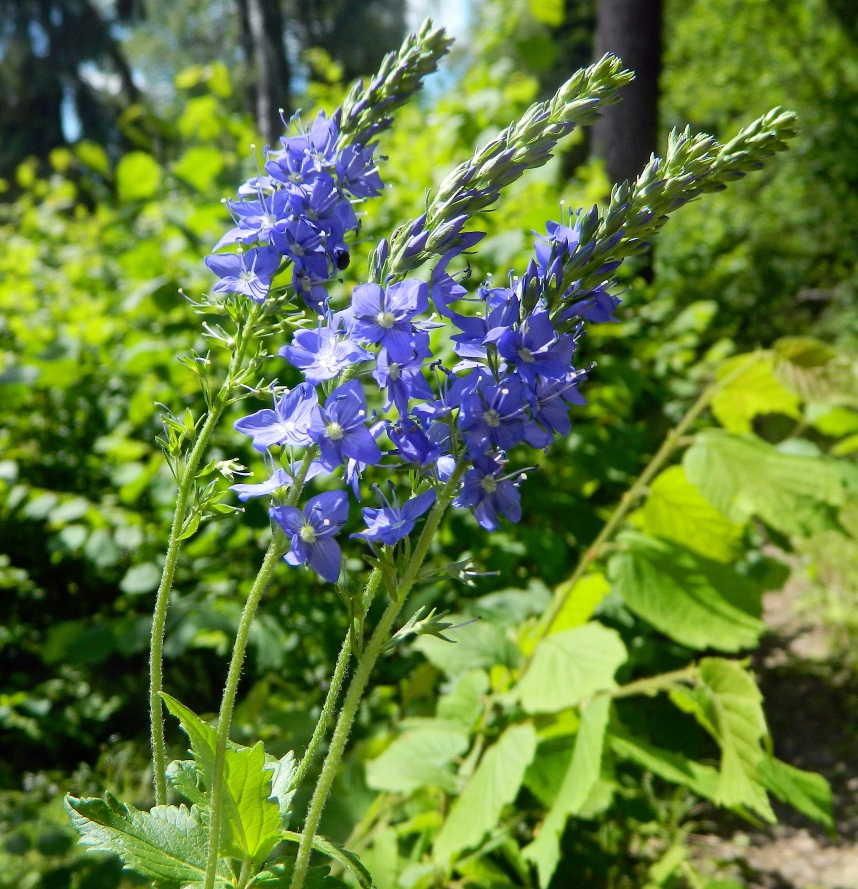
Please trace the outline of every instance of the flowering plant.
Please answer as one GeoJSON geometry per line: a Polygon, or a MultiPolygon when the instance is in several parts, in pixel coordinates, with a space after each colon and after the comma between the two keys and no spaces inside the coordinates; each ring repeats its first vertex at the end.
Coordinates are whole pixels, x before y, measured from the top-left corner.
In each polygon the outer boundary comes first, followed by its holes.
{"type": "MultiPolygon", "coordinates": [[[[209,410],[202,418],[165,416],[162,446],[178,485],[176,508],[152,625],[150,701],[156,806],[144,813],[114,799],[67,799],[66,806],[84,845],[117,853],[128,868],[162,884],[228,888],[331,886],[333,879],[309,867],[314,849],[333,859],[363,886],[373,879],[356,858],[318,835],[320,819],[377,658],[411,635],[443,637],[451,625],[436,614],[416,615],[395,628],[409,594],[431,574],[425,564],[447,510],[468,510],[489,533],[520,519],[525,470],[510,468],[512,452],[546,448],[570,431],[570,410],[584,401],[580,389],[593,369],[576,363],[576,351],[588,324],[610,322],[619,307],[613,277],[624,259],[643,251],[674,209],[759,167],[792,134],[793,116],[775,109],[723,146],[710,136],[673,133],[664,159],[654,157],[635,182],[615,187],[606,210],[562,211],[536,239],[530,263],[502,287],[489,280],[469,289],[467,258],[483,236],[470,228],[475,215],[498,200],[504,187],[549,159],[558,141],[577,127],[591,123],[631,77],[611,55],[573,76],[548,102],[541,102],[449,174],[418,217],[402,223],[371,255],[367,280],[356,285],[347,304],[331,297],[331,284],[351,270],[351,249],[360,227],[356,206],[384,194],[383,169],[375,140],[450,46],[445,34],[427,24],[386,60],[376,78],[356,85],[333,115],[319,114],[308,127],[295,118],[279,147],[267,147],[261,167],[227,204],[234,223],[205,262],[218,281],[196,305],[209,339],[229,351],[229,366],[220,386],[212,384],[207,356],[191,353],[185,362],[199,377],[209,410]],[[242,612],[216,728],[163,691],[163,645],[169,599],[182,545],[207,518],[241,510],[224,499],[216,478],[244,472],[236,460],[204,463],[213,433],[228,407],[253,393],[271,401],[233,424],[263,458],[265,479],[231,485],[239,501],[262,497],[269,504],[272,538],[242,612]],[[254,615],[275,570],[309,570],[339,590],[350,620],[317,726],[302,758],[273,759],[261,746],[238,747],[229,738],[241,668],[254,615]],[[352,661],[356,661],[300,833],[288,829],[291,801],[324,743],[352,661]],[[167,763],[162,706],[180,721],[194,758],[167,763]],[[305,380],[291,390],[259,377],[291,365],[305,380]],[[360,583],[342,554],[344,544],[370,569],[360,583]],[[369,607],[383,599],[383,613],[368,634],[369,607]],[[282,841],[298,843],[297,856],[272,854],[282,841]],[[192,805],[168,805],[170,786],[192,805]]],[[[545,691],[537,677],[549,650],[536,639],[509,700],[528,714],[542,711],[545,691]]],[[[565,812],[549,818],[529,848],[543,886],[553,874],[565,812]]],[[[504,755],[520,763],[533,758],[536,742],[532,726],[524,722],[507,729],[479,767],[504,755]]],[[[649,687],[670,689],[692,681],[714,689],[725,667],[719,662],[649,687]]],[[[462,846],[441,831],[436,846],[437,879],[445,881],[462,846]]],[[[606,729],[609,698],[602,697],[583,710],[581,733],[606,729]]],[[[591,685],[572,705],[611,686],[617,642],[602,634],[608,683],[591,685]]],[[[452,565],[448,575],[468,573],[470,565],[452,565]]],[[[548,612],[548,625],[563,603],[558,599],[548,612]]]]}

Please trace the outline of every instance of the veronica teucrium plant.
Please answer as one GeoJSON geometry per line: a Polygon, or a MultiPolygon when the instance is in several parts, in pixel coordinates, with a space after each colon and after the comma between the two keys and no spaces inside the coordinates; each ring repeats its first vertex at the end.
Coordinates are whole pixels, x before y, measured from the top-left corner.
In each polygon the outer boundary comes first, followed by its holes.
{"type": "Polygon", "coordinates": [[[446,624],[435,615],[396,626],[411,591],[425,579],[424,562],[448,510],[470,510],[487,534],[520,520],[523,472],[508,469],[511,452],[546,448],[570,431],[570,419],[591,369],[578,364],[576,351],[589,323],[611,321],[621,302],[611,291],[615,272],[624,259],[643,250],[674,209],[757,168],[792,135],[793,115],[771,112],[723,146],[711,137],[673,133],[665,159],[653,158],[637,180],[615,187],[606,210],[566,211],[535,239],[532,260],[502,287],[489,282],[467,289],[466,262],[482,237],[473,218],[500,198],[504,187],[549,159],[558,141],[578,126],[592,123],[632,77],[612,55],[573,76],[550,101],[535,104],[516,122],[447,175],[418,218],[406,221],[374,248],[366,280],[356,280],[348,303],[330,298],[332,280],[353,273],[349,253],[359,228],[355,205],[384,195],[384,171],[375,138],[392,123],[393,112],[416,92],[451,42],[428,22],[385,62],[367,86],[358,83],[335,114],[291,123],[279,145],[266,148],[260,170],[227,203],[233,222],[205,262],[217,280],[195,309],[203,315],[205,335],[230,353],[225,377],[213,382],[206,357],[192,353],[185,362],[199,375],[208,409],[203,417],[167,415],[162,445],[178,485],[176,508],[152,629],[150,702],[156,806],[145,813],[115,799],[66,799],[69,813],[84,845],[118,854],[127,868],[162,885],[225,887],[322,885],[318,871],[308,871],[313,849],[335,859],[364,886],[372,880],[356,859],[318,836],[320,818],[343,756],[352,726],[378,658],[409,634],[441,634],[446,624]],[[240,620],[217,723],[212,727],[163,691],[162,648],[170,593],[182,544],[208,516],[241,511],[223,500],[215,479],[239,472],[237,461],[205,462],[213,432],[230,404],[264,389],[271,403],[234,422],[235,435],[249,436],[265,467],[266,477],[231,485],[239,502],[258,497],[268,504],[273,534],[240,620]],[[254,613],[274,573],[307,570],[338,587],[351,619],[318,724],[306,751],[275,761],[261,746],[238,747],[228,739],[238,683],[254,613]],[[291,801],[333,723],[328,750],[301,830],[288,830],[291,801]],[[167,763],[161,703],[177,718],[189,739],[193,759],[167,763]],[[286,361],[305,378],[292,390],[263,380],[286,361]],[[345,574],[345,548],[371,569],[364,579],[345,574]],[[271,860],[272,849],[284,839],[298,844],[297,855],[271,860]],[[375,626],[366,626],[370,604],[381,596],[386,605],[375,626]],[[168,805],[171,786],[188,804],[168,805]],[[440,330],[453,331],[445,348],[440,330]]]}

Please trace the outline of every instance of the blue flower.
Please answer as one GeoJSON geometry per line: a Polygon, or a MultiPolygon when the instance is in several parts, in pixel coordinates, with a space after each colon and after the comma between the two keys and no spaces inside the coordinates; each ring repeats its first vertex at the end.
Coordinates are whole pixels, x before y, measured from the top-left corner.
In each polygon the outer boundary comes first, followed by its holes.
{"type": "Polygon", "coordinates": [[[273,506],[268,513],[291,539],[291,545],[284,558],[287,563],[294,566],[307,564],[321,577],[330,582],[336,582],[339,576],[342,558],[339,544],[332,538],[340,531],[348,516],[348,499],[344,491],[326,492],[309,499],[302,514],[295,506],[273,506]]]}
{"type": "Polygon", "coordinates": [[[281,257],[273,247],[262,247],[235,254],[211,255],[205,259],[206,265],[221,279],[213,288],[214,293],[229,292],[240,293],[259,303],[263,303],[270,289],[271,282],[279,266],[281,257]]]}
{"type": "Polygon", "coordinates": [[[380,542],[386,545],[393,545],[411,533],[418,518],[431,508],[436,498],[436,490],[430,490],[409,500],[400,507],[396,502],[392,505],[384,500],[380,492],[376,489],[383,507],[379,509],[367,508],[362,509],[363,518],[367,525],[367,530],[351,536],[362,538],[372,542],[380,542]]]}
{"type": "Polygon", "coordinates": [[[360,381],[354,380],[346,383],[331,392],[326,401],[324,409],[316,406],[310,425],[310,434],[320,449],[320,462],[324,468],[333,472],[347,457],[368,465],[376,465],[381,461],[382,455],[370,430],[366,427],[367,409],[364,392],[360,381]]]}
{"type": "Polygon", "coordinates": [[[328,273],[328,257],[322,245],[322,238],[320,232],[306,220],[300,217],[279,222],[271,233],[272,242],[277,249],[292,260],[296,269],[302,271],[306,269],[319,276],[326,277],[328,273]]]}
{"type": "Polygon", "coordinates": [[[396,362],[391,359],[387,349],[383,348],[379,353],[376,368],[373,372],[373,377],[381,388],[387,388],[387,398],[384,408],[386,412],[394,403],[401,416],[405,416],[408,412],[409,399],[433,399],[433,393],[422,373],[424,359],[414,353],[408,361],[396,362]]]}
{"type": "Polygon", "coordinates": [[[420,337],[411,324],[411,320],[415,315],[428,311],[428,293],[426,283],[410,279],[393,285],[386,290],[373,282],[354,288],[352,304],[353,321],[350,333],[359,342],[378,344],[387,349],[392,360],[399,363],[408,361],[415,350],[419,352],[424,347],[425,333],[420,337]]]}
{"type": "Polygon", "coordinates": [[[509,328],[502,333],[497,342],[498,352],[506,359],[514,364],[523,380],[530,385],[534,385],[537,375],[547,378],[558,379],[564,378],[568,371],[567,363],[563,359],[562,350],[557,348],[558,336],[552,325],[547,312],[543,310],[535,312],[518,325],[517,329],[509,328]]]}
{"type": "Polygon", "coordinates": [[[308,446],[312,440],[309,433],[311,419],[318,403],[316,391],[309,383],[302,383],[275,403],[275,410],[264,409],[235,422],[234,427],[237,431],[252,436],[253,446],[257,451],[264,451],[273,445],[294,446],[308,446]]]}
{"type": "Polygon", "coordinates": [[[583,372],[571,372],[563,380],[553,380],[537,383],[533,391],[532,415],[535,420],[553,433],[564,436],[570,432],[571,425],[568,414],[570,405],[583,405],[587,402],[578,391],[578,384],[587,375],[583,372]]]}
{"type": "Polygon", "coordinates": [[[306,329],[297,331],[290,346],[281,347],[278,354],[303,371],[306,378],[310,383],[317,384],[335,377],[342,371],[356,363],[372,359],[372,355],[351,340],[341,340],[332,328],[320,326],[316,329],[306,329]]]}
{"type": "Polygon", "coordinates": [[[459,418],[459,425],[471,456],[483,455],[491,446],[506,451],[525,438],[526,431],[525,416],[525,391],[521,380],[514,376],[508,376],[496,385],[486,385],[463,398],[459,418]]]}
{"type": "Polygon", "coordinates": [[[342,187],[355,197],[365,198],[377,196],[383,188],[383,184],[372,156],[377,145],[373,144],[365,147],[350,145],[341,152],[336,163],[336,170],[338,179],[342,187]]]}
{"type": "Polygon", "coordinates": [[[564,322],[578,316],[595,323],[617,322],[614,313],[621,302],[620,298],[609,294],[604,285],[600,285],[589,292],[588,296],[575,302],[563,311],[561,318],[564,322]]]}
{"type": "Polygon", "coordinates": [[[228,205],[238,222],[238,225],[226,233],[214,248],[214,252],[225,246],[237,243],[249,243],[257,239],[266,242],[270,240],[273,227],[290,214],[289,205],[289,196],[285,191],[279,190],[267,195],[260,190],[258,199],[251,201],[229,201],[228,205]]]}
{"type": "Polygon", "coordinates": [[[479,456],[473,460],[474,467],[465,474],[462,491],[453,502],[453,506],[471,508],[479,524],[488,531],[494,531],[500,529],[499,514],[517,524],[521,517],[520,494],[518,490],[519,479],[512,477],[501,477],[505,467],[504,461],[490,456],[479,456]]]}
{"type": "Polygon", "coordinates": [[[237,484],[229,487],[238,495],[238,499],[245,503],[248,499],[274,494],[292,485],[292,478],[283,468],[278,468],[265,482],[254,484],[237,484]]]}

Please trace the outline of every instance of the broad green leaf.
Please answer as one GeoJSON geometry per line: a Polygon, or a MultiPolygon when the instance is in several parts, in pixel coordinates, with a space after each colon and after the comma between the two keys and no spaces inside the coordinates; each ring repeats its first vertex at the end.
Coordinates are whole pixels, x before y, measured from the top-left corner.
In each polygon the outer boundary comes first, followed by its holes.
{"type": "Polygon", "coordinates": [[[156,159],[146,152],[138,151],[133,151],[124,155],[117,165],[116,174],[116,181],[118,194],[121,201],[126,202],[151,198],[158,190],[161,180],[161,171],[156,159]]]}
{"type": "Polygon", "coordinates": [[[166,773],[168,779],[173,787],[188,800],[202,809],[207,808],[209,803],[202,774],[197,762],[184,760],[182,761],[173,761],[168,765],[166,773]]]}
{"type": "Polygon", "coordinates": [[[524,673],[515,690],[524,710],[529,713],[556,712],[578,704],[585,697],[598,691],[615,687],[614,675],[619,666],[627,660],[627,652],[617,632],[597,622],[590,623],[547,636],[537,645],[529,669],[524,673]]]}
{"type": "Polygon", "coordinates": [[[735,436],[720,430],[707,430],[697,435],[694,443],[685,454],[683,464],[688,478],[711,504],[731,521],[743,523],[755,514],[782,533],[807,535],[820,527],[820,511],[843,504],[845,498],[843,475],[835,461],[822,458],[785,454],[758,438],[735,436]]]}
{"type": "Polygon", "coordinates": [[[766,625],[748,612],[759,608],[760,591],[758,587],[728,566],[705,559],[676,544],[627,531],[619,539],[624,548],[609,561],[609,573],[616,591],[633,612],[676,641],[695,649],[715,648],[731,652],[755,646],[766,625]]]}
{"type": "MultiPolygon", "coordinates": [[[[295,859],[294,858],[282,863],[274,864],[254,877],[251,885],[253,889],[290,889],[293,875],[295,859]]],[[[348,889],[347,884],[341,880],[330,875],[330,867],[326,865],[309,868],[304,884],[304,889],[348,889]]]]}
{"type": "Polygon", "coordinates": [[[718,377],[722,378],[737,371],[741,363],[746,365],[746,369],[720,389],[711,401],[711,408],[716,418],[728,431],[736,433],[751,433],[753,420],[757,415],[781,414],[797,419],[801,417],[799,397],[776,378],[774,371],[774,358],[749,360],[747,356],[741,355],[727,361],[719,368],[718,377]]]}
{"type": "Polygon", "coordinates": [[[673,466],[664,471],[652,482],[646,502],[639,513],[642,531],[649,535],[674,541],[708,558],[723,562],[733,562],[739,554],[744,525],[731,521],[711,505],[688,479],[682,466],[673,466]]]}
{"type": "Polygon", "coordinates": [[[600,776],[602,755],[610,705],[610,701],[606,696],[592,701],[582,714],[580,727],[571,762],[558,792],[557,798],[548,813],[535,840],[523,849],[524,856],[536,865],[541,889],[548,885],[560,859],[560,839],[568,817],[580,813],[600,776]]]}
{"type": "Polygon", "coordinates": [[[512,803],[518,793],[526,769],[532,760],[536,747],[536,733],[532,725],[526,723],[508,727],[495,744],[487,751],[461,795],[454,803],[434,843],[433,858],[445,866],[459,852],[477,846],[486,834],[495,828],[500,819],[504,806],[512,803]]]}
{"type": "Polygon", "coordinates": [[[618,757],[631,760],[665,780],[688,787],[699,795],[708,799],[714,799],[717,793],[719,776],[717,770],[712,767],[695,762],[678,753],[655,747],[638,738],[612,731],[608,738],[611,748],[618,757]]]}
{"type": "Polygon", "coordinates": [[[818,774],[801,770],[781,761],[767,753],[758,765],[758,772],[767,789],[785,803],[791,806],[806,816],[822,824],[830,830],[834,830],[834,818],[832,804],[832,792],[829,784],[824,777],[818,774]]]}
{"type": "Polygon", "coordinates": [[[438,719],[460,724],[465,730],[470,730],[476,721],[482,714],[485,708],[484,699],[490,688],[490,682],[488,674],[483,670],[473,670],[461,675],[452,690],[439,698],[436,711],[438,719]]]}
{"type": "Polygon", "coordinates": [[[263,746],[261,740],[254,747],[238,751],[228,749],[225,764],[224,803],[225,818],[222,840],[222,851],[230,856],[259,863],[265,860],[280,838],[281,820],[280,809],[277,802],[270,798],[272,793],[272,772],[266,768],[263,746]]]}
{"type": "MultiPolygon", "coordinates": [[[[429,660],[447,674],[453,676],[475,669],[489,669],[497,664],[514,668],[520,663],[520,653],[514,644],[499,627],[487,621],[476,621],[447,631],[443,634],[454,642],[446,642],[433,636],[421,636],[414,644],[415,649],[422,652],[429,660]]],[[[467,616],[449,615],[446,620],[456,623],[468,620],[467,616]]]]}
{"type": "Polygon", "coordinates": [[[525,774],[523,783],[547,810],[554,804],[573,755],[575,743],[575,735],[550,738],[539,743],[538,752],[525,774]]]}
{"type": "Polygon", "coordinates": [[[806,401],[818,403],[834,402],[845,390],[854,389],[854,384],[849,373],[844,376],[839,371],[836,350],[826,343],[811,337],[798,336],[781,338],[775,342],[775,376],[806,401]]]}
{"type": "Polygon", "coordinates": [[[565,15],[565,9],[564,0],[530,0],[530,9],[532,17],[542,23],[551,27],[558,27],[563,23],[565,15]]]}
{"type": "Polygon", "coordinates": [[[195,146],[188,149],[184,153],[173,166],[173,173],[200,191],[206,191],[223,170],[224,165],[222,152],[218,148],[203,146],[195,146]]]}
{"type": "MultiPolygon", "coordinates": [[[[150,879],[173,882],[194,882],[204,879],[206,864],[207,830],[195,808],[167,806],[157,806],[146,813],[122,803],[109,793],[104,799],[94,798],[82,799],[66,796],[64,804],[75,829],[81,836],[80,843],[98,852],[110,852],[119,856],[126,868],[150,879]]],[[[218,885],[231,884],[231,874],[224,862],[219,873],[218,885]]]]}
{"type": "Polygon", "coordinates": [[[366,778],[368,785],[374,789],[407,794],[420,787],[438,785],[450,793],[455,789],[455,781],[450,764],[467,750],[469,743],[468,732],[463,728],[458,730],[448,726],[433,726],[429,725],[416,730],[408,731],[395,740],[379,757],[367,763],[366,778]]]}
{"type": "Polygon", "coordinates": [[[565,595],[565,600],[559,612],[551,624],[547,633],[551,634],[583,625],[590,619],[596,607],[610,591],[610,585],[602,572],[593,572],[582,578],[570,589],[567,581],[558,586],[556,595],[565,595]]]}
{"type": "MultiPolygon", "coordinates": [[[[312,847],[338,863],[351,872],[362,889],[372,889],[373,883],[370,873],[355,854],[339,847],[323,837],[316,835],[312,842],[312,847]]],[[[302,833],[286,830],[281,833],[281,838],[299,844],[302,839],[302,833]]]]}
{"type": "Polygon", "coordinates": [[[721,766],[715,802],[730,807],[747,807],[773,824],[776,820],[766,794],[766,789],[759,772],[759,766],[765,755],[760,742],[768,734],[762,706],[762,696],[751,674],[736,662],[718,658],[704,658],[699,665],[700,684],[692,690],[673,689],[671,699],[682,709],[692,714],[721,746],[721,766]]]}
{"type": "Polygon", "coordinates": [[[202,720],[188,708],[170,695],[162,691],[161,696],[169,712],[178,719],[184,732],[188,736],[191,746],[191,752],[201,769],[206,786],[210,788],[213,775],[217,733],[215,728],[202,720]]]}

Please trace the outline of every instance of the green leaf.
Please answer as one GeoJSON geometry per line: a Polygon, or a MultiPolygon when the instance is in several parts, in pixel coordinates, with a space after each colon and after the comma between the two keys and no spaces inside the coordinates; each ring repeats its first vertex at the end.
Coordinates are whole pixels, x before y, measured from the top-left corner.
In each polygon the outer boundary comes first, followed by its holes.
{"type": "Polygon", "coordinates": [[[499,821],[504,807],[514,801],[522,782],[526,768],[532,760],[536,749],[536,733],[532,725],[527,723],[508,727],[494,745],[486,752],[460,797],[456,800],[435,840],[433,853],[434,861],[446,866],[457,853],[478,845],[486,834],[495,828],[499,821]]]}
{"type": "Polygon", "coordinates": [[[684,456],[683,465],[689,479],[712,505],[733,522],[743,523],[755,514],[781,533],[806,535],[819,528],[821,510],[842,505],[845,499],[843,474],[835,461],[815,457],[786,454],[757,438],[735,436],[720,430],[707,430],[697,435],[694,443],[684,456]]]}
{"type": "MultiPolygon", "coordinates": [[[[445,635],[454,642],[447,642],[432,636],[421,636],[414,644],[414,648],[422,653],[434,664],[450,676],[455,676],[473,669],[488,669],[497,664],[515,668],[520,664],[520,653],[514,644],[499,627],[487,621],[478,621],[445,631],[445,635]]],[[[447,618],[454,623],[469,620],[466,616],[452,615],[447,618]]]]}
{"type": "Polygon", "coordinates": [[[192,803],[203,809],[207,808],[209,803],[202,774],[199,767],[195,761],[182,760],[184,761],[174,761],[169,764],[166,771],[166,775],[171,784],[178,792],[192,803]]]}
{"type": "Polygon", "coordinates": [[[119,198],[122,202],[128,202],[152,198],[158,190],[161,180],[161,171],[157,162],[150,154],[140,151],[133,151],[124,155],[117,166],[116,173],[116,181],[119,198]]]}
{"type": "Polygon", "coordinates": [[[483,670],[474,670],[463,674],[459,677],[451,691],[439,698],[436,711],[438,719],[459,724],[465,729],[470,731],[476,721],[483,713],[485,708],[484,699],[490,688],[490,682],[488,674],[483,670]]]}
{"type": "Polygon", "coordinates": [[[407,794],[420,787],[437,785],[451,793],[455,788],[455,781],[450,764],[467,750],[469,743],[468,733],[464,728],[458,729],[447,726],[433,725],[430,719],[424,727],[406,732],[398,738],[377,758],[366,764],[366,782],[373,789],[407,794]]]}
{"type": "Polygon", "coordinates": [[[158,588],[161,578],[161,569],[155,562],[147,562],[130,567],[119,585],[121,590],[128,595],[146,594],[158,588]]]}
{"type": "Polygon", "coordinates": [[[204,722],[188,708],[167,693],[161,691],[161,696],[169,712],[178,719],[184,732],[188,736],[191,746],[191,751],[196,761],[200,766],[206,786],[211,787],[214,765],[217,733],[215,728],[204,722]]]}
{"type": "Polygon", "coordinates": [[[745,370],[720,389],[711,400],[711,408],[716,418],[728,431],[736,433],[751,433],[753,420],[757,415],[780,414],[797,419],[801,418],[800,398],[781,383],[775,376],[773,358],[750,360],[743,354],[722,363],[717,376],[722,379],[737,370],[741,364],[747,364],[745,370]]]}
{"type": "MultiPolygon", "coordinates": [[[[250,889],[290,889],[294,867],[295,859],[291,859],[286,862],[275,864],[256,875],[249,885],[250,889]]],[[[346,883],[330,875],[330,866],[323,865],[309,868],[304,884],[304,889],[347,889],[346,883]]]]}
{"type": "Polygon", "coordinates": [[[536,647],[532,662],[514,690],[527,713],[556,712],[576,705],[585,697],[598,691],[615,687],[614,675],[619,666],[627,660],[627,652],[617,632],[595,622],[547,636],[536,647]]]}
{"type": "Polygon", "coordinates": [[[260,863],[265,860],[280,838],[281,820],[280,809],[277,802],[271,799],[272,790],[271,771],[266,768],[263,746],[261,740],[254,747],[239,751],[227,750],[225,765],[224,800],[224,828],[221,840],[222,850],[227,855],[260,863]]]}
{"type": "Polygon", "coordinates": [[[781,338],[775,342],[775,376],[806,401],[818,403],[834,402],[846,392],[854,391],[854,379],[849,371],[843,374],[844,367],[838,367],[838,352],[829,345],[813,337],[798,336],[781,338]]]}
{"type": "Polygon", "coordinates": [[[187,149],[173,166],[173,173],[200,191],[206,191],[218,177],[223,170],[224,165],[222,152],[215,147],[196,146],[187,149]]]}
{"type": "Polygon", "coordinates": [[[289,751],[283,757],[278,760],[270,758],[265,765],[265,769],[272,772],[271,781],[271,798],[277,803],[281,818],[285,822],[290,813],[291,802],[295,791],[291,789],[297,767],[293,751],[289,751]]]}
{"type": "MultiPolygon", "coordinates": [[[[75,830],[81,835],[81,844],[90,847],[93,851],[114,853],[120,857],[126,868],[151,879],[174,882],[199,882],[205,877],[207,831],[195,807],[155,806],[148,814],[122,803],[109,793],[104,799],[92,798],[82,799],[66,796],[64,803],[75,830]]],[[[218,885],[232,885],[231,874],[224,861],[219,867],[218,885]]]]}
{"type": "Polygon", "coordinates": [[[565,9],[564,0],[530,0],[530,11],[533,18],[542,23],[551,27],[558,27],[563,23],[565,16],[565,9]]]}
{"type": "Polygon", "coordinates": [[[560,611],[554,619],[549,629],[549,634],[555,633],[583,625],[590,619],[596,607],[610,591],[610,585],[602,572],[593,572],[580,579],[570,591],[568,581],[559,585],[555,594],[558,596],[565,595],[565,599],[560,611]]]}
{"type": "Polygon", "coordinates": [[[711,505],[688,479],[682,466],[673,466],[661,473],[651,484],[647,500],[639,513],[642,531],[649,535],[674,541],[699,554],[716,561],[729,562],[735,561],[739,554],[744,525],[731,521],[711,505]]]}
{"type": "Polygon", "coordinates": [[[681,709],[691,713],[719,744],[722,756],[715,802],[728,807],[748,807],[773,824],[776,820],[766,794],[766,789],[758,770],[765,755],[760,741],[768,734],[762,706],[762,696],[751,674],[737,662],[718,658],[704,658],[699,665],[700,684],[692,690],[674,689],[670,697],[681,709]]]}
{"type": "Polygon", "coordinates": [[[524,784],[546,809],[554,804],[574,753],[575,739],[574,734],[551,738],[539,744],[538,753],[525,773],[524,784]]]}
{"type": "Polygon", "coordinates": [[[568,817],[580,813],[600,776],[602,755],[611,699],[603,697],[594,699],[583,712],[573,755],[554,804],[549,811],[535,840],[523,849],[524,856],[536,865],[539,876],[539,885],[544,889],[550,881],[560,859],[560,839],[568,817]]]}
{"type": "Polygon", "coordinates": [[[731,652],[755,646],[766,625],[748,612],[759,609],[760,589],[730,567],[701,557],[679,545],[627,531],[618,538],[624,549],[612,557],[609,563],[609,573],[616,591],[633,612],[676,641],[695,649],[715,648],[731,652]]]}
{"type": "Polygon", "coordinates": [[[767,789],[785,803],[791,806],[806,816],[820,823],[830,830],[834,830],[834,819],[831,788],[826,779],[818,774],[801,770],[779,760],[767,753],[758,765],[758,772],[767,789]]]}
{"type": "Polygon", "coordinates": [[[681,754],[655,747],[638,738],[612,730],[608,737],[610,747],[619,758],[631,760],[646,769],[666,780],[689,788],[699,795],[708,799],[716,799],[719,777],[717,769],[688,759],[681,754]]]}
{"type": "MultiPolygon", "coordinates": [[[[340,864],[352,873],[362,889],[372,889],[373,885],[372,877],[357,855],[335,845],[323,837],[317,835],[313,838],[312,847],[340,864]]],[[[280,838],[297,843],[301,843],[302,833],[287,830],[282,832],[280,838]]]]}

